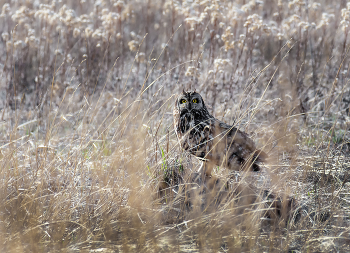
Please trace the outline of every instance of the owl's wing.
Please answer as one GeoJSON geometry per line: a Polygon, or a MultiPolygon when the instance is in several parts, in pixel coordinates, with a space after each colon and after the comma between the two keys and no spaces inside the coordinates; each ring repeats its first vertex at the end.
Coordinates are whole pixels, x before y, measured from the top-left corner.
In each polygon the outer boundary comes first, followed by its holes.
{"type": "Polygon", "coordinates": [[[252,159],[257,162],[262,162],[267,160],[267,154],[261,150],[258,150],[253,140],[244,132],[238,129],[223,122],[218,121],[218,127],[225,137],[223,138],[229,147],[228,148],[228,152],[233,152],[244,160],[248,159],[252,159]]]}

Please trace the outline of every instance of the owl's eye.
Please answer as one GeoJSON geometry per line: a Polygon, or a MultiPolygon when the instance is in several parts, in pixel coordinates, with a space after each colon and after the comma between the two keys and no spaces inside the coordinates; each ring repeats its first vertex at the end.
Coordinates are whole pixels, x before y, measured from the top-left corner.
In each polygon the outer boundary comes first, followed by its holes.
{"type": "Polygon", "coordinates": [[[197,99],[193,99],[192,102],[194,103],[198,103],[198,100],[197,99]]]}
{"type": "Polygon", "coordinates": [[[183,104],[187,102],[185,99],[181,99],[180,102],[180,104],[183,104]]]}

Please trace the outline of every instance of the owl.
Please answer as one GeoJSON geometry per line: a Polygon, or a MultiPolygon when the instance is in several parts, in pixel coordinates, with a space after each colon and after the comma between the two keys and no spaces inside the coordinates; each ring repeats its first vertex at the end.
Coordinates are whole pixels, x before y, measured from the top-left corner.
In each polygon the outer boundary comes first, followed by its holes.
{"type": "Polygon", "coordinates": [[[200,94],[194,91],[184,92],[177,97],[173,111],[174,121],[174,127],[180,144],[183,149],[189,152],[193,155],[201,159],[204,163],[204,173],[209,176],[213,167],[218,166],[223,166],[229,169],[237,171],[245,170],[260,171],[259,163],[265,161],[267,157],[266,153],[257,149],[253,140],[249,138],[247,134],[234,127],[227,124],[215,118],[208,112],[203,99],[200,94]]]}

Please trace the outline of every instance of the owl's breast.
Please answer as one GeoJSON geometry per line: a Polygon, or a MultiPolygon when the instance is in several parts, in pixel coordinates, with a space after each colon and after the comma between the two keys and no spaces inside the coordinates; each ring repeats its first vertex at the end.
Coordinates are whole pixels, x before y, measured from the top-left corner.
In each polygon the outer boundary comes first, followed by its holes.
{"type": "Polygon", "coordinates": [[[178,131],[181,135],[185,134],[192,129],[196,127],[195,122],[193,115],[189,113],[185,113],[185,114],[180,115],[180,118],[178,124],[178,131]]]}
{"type": "Polygon", "coordinates": [[[188,131],[183,134],[180,140],[181,145],[183,149],[198,157],[204,158],[208,153],[211,149],[212,141],[213,137],[211,133],[210,128],[209,126],[202,123],[198,124],[197,125],[195,121],[189,123],[190,127],[188,131]]]}

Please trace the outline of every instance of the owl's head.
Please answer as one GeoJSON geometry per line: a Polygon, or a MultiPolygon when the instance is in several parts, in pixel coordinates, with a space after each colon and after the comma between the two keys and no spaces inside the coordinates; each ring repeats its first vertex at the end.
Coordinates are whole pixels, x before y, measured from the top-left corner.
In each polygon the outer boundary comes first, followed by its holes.
{"type": "Polygon", "coordinates": [[[194,91],[188,91],[190,92],[183,91],[178,97],[176,101],[176,106],[179,110],[181,112],[189,112],[187,113],[198,111],[207,111],[207,109],[204,103],[203,99],[200,94],[194,91]]]}

